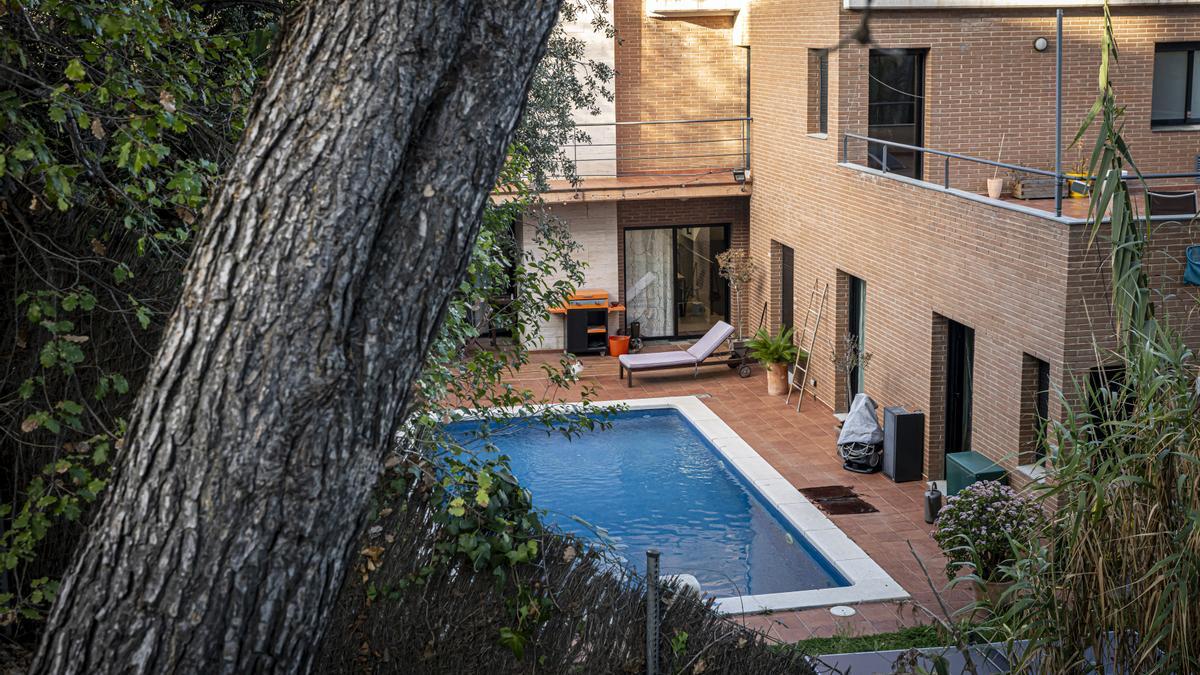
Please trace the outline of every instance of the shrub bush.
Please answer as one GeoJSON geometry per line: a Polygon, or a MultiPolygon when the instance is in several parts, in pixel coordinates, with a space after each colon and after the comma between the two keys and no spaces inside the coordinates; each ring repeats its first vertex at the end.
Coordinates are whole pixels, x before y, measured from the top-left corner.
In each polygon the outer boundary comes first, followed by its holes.
{"type": "Polygon", "coordinates": [[[956,495],[949,497],[939,515],[933,537],[947,557],[946,573],[951,580],[963,566],[969,565],[975,568],[975,573],[984,581],[999,581],[1002,575],[1001,566],[1012,561],[1013,555],[1012,541],[1026,541],[1036,536],[1042,521],[1042,511],[1033,498],[1020,494],[1011,488],[994,481],[981,481],[966,487],[956,495]]]}

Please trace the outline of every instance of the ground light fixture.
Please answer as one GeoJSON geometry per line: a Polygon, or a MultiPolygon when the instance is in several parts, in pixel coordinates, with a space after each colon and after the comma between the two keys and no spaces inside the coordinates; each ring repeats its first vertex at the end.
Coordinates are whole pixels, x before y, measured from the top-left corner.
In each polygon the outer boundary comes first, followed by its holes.
{"type": "Polygon", "coordinates": [[[1044,52],[1048,46],[1048,42],[1047,38],[1040,36],[1034,39],[1033,44],[1035,51],[1040,52],[1044,52]]]}

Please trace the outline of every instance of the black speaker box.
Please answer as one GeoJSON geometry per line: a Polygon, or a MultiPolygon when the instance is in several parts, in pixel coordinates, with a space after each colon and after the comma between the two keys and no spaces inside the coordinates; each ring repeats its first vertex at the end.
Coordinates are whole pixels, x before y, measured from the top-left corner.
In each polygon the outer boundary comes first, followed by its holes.
{"type": "Polygon", "coordinates": [[[924,446],[924,412],[908,412],[902,407],[885,407],[884,412],[884,436],[883,473],[894,482],[916,481],[922,479],[924,446]]]}

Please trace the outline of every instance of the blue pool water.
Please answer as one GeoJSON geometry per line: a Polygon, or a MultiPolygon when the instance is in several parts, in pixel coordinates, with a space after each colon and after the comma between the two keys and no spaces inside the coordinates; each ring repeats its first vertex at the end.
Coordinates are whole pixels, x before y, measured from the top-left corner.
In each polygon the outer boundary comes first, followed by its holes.
{"type": "MultiPolygon", "coordinates": [[[[621,556],[642,572],[647,547],[661,550],[663,574],[690,573],[698,578],[706,592],[721,597],[752,595],[844,586],[848,584],[795,529],[788,525],[722,460],[715,449],[680,413],[670,408],[621,412],[612,417],[612,428],[584,433],[570,440],[536,425],[519,425],[494,433],[489,440],[511,459],[511,469],[522,485],[531,491],[535,507],[548,511],[547,520],[562,529],[589,538],[597,535],[571,517],[575,516],[606,532],[621,556]]],[[[452,424],[451,431],[460,437],[470,433],[476,422],[452,424]]]]}

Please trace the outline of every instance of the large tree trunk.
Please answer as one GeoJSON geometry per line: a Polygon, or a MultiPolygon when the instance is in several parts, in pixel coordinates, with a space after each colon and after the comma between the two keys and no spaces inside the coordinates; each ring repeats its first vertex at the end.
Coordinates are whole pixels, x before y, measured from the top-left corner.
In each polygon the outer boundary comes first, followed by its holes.
{"type": "Polygon", "coordinates": [[[527,87],[557,13],[559,0],[312,0],[289,21],[277,65],[263,89],[237,158],[206,222],[187,272],[186,286],[139,399],[113,486],[54,606],[34,669],[35,673],[300,672],[307,670],[345,571],[382,458],[389,447],[427,345],[464,270],[484,205],[523,106],[527,87]]]}

